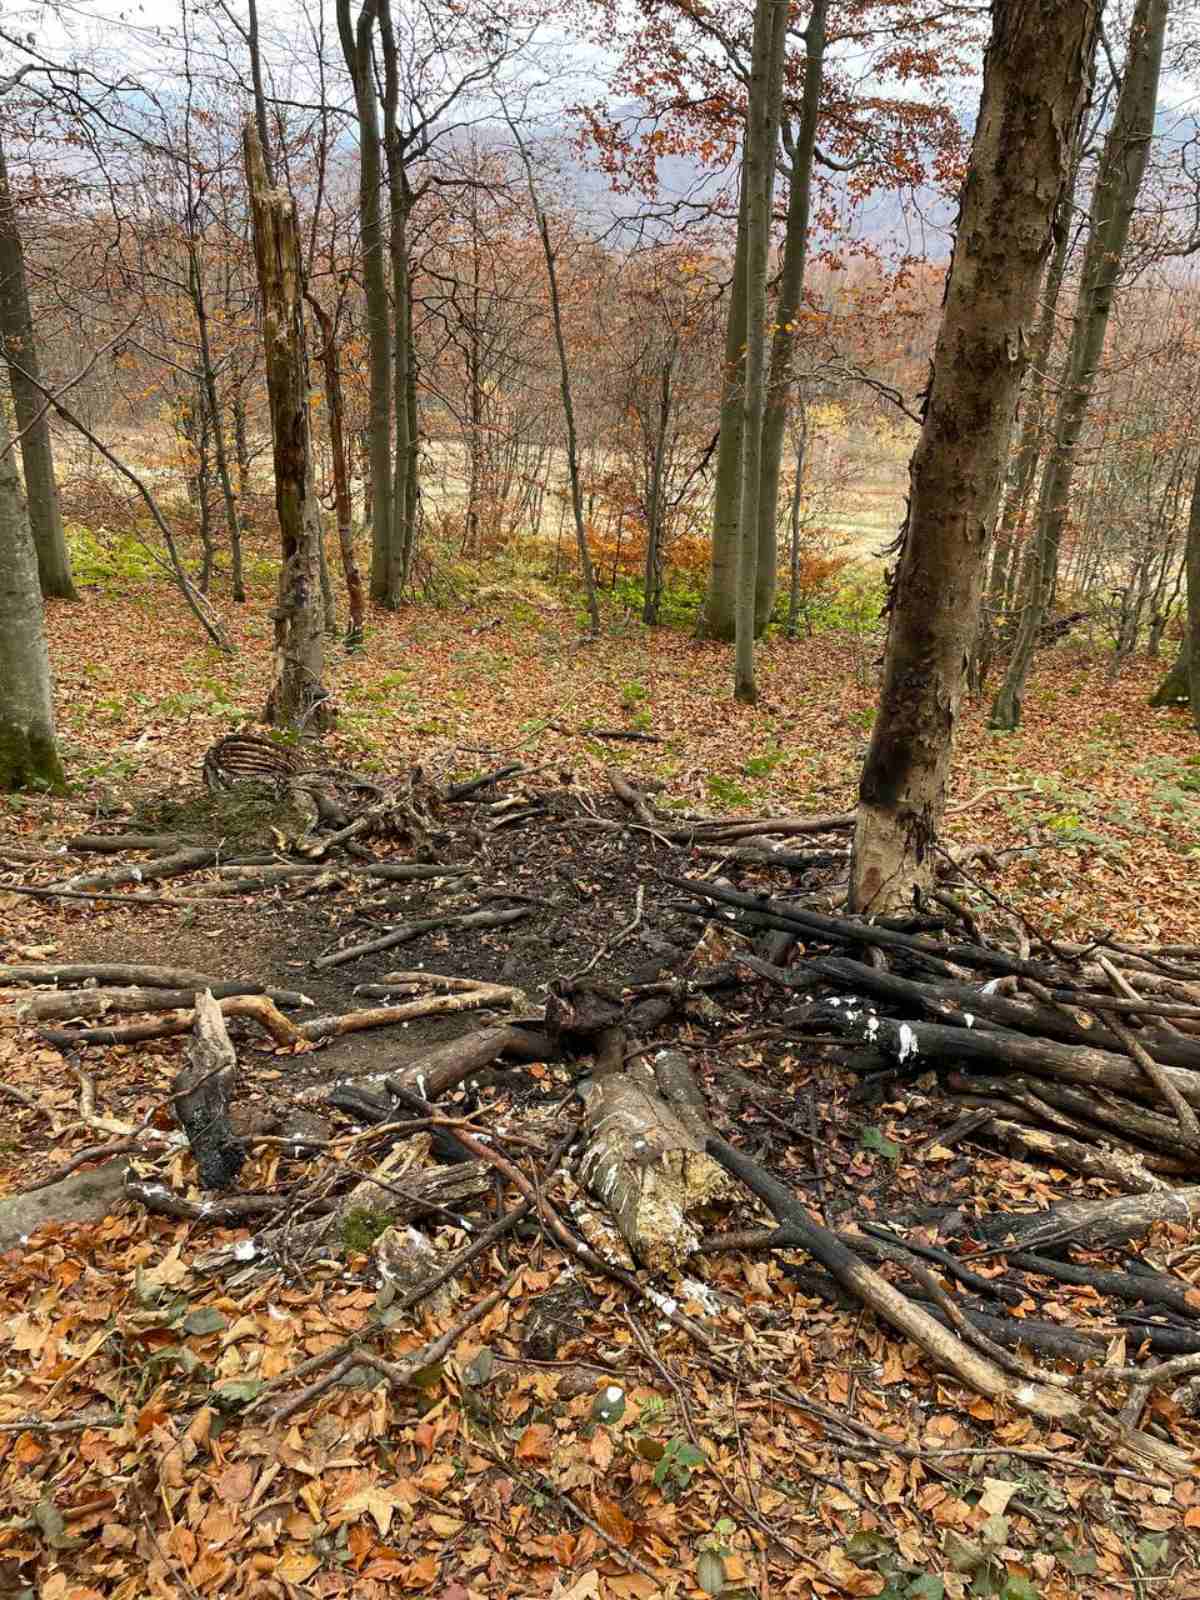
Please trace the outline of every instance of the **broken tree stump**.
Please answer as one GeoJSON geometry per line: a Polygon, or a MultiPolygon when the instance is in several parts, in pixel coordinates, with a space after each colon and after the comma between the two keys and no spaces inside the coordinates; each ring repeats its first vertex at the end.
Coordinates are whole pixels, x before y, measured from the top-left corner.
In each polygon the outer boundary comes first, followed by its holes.
{"type": "Polygon", "coordinates": [[[229,1105],[234,1086],[236,1057],[220,1007],[209,990],[196,994],[192,1037],[186,1049],[187,1064],[176,1077],[172,1090],[176,1117],[186,1133],[196,1161],[201,1188],[223,1190],[231,1186],[244,1164],[246,1149],[234,1133],[229,1117],[229,1105]]]}
{"type": "Polygon", "coordinates": [[[691,1219],[696,1211],[733,1190],[727,1175],[705,1151],[703,1140],[660,1097],[652,1068],[637,1061],[624,1071],[601,1069],[580,1085],[588,1141],[579,1170],[590,1191],[606,1206],[634,1257],[655,1270],[677,1268],[697,1249],[702,1235],[691,1219]]]}

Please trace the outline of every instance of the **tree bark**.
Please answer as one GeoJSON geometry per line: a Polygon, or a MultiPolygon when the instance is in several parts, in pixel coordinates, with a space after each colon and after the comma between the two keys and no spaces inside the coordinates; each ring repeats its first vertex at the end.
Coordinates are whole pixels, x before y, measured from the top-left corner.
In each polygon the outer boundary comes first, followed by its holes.
{"type": "Polygon", "coordinates": [[[304,333],[302,268],[295,203],[285,191],[269,189],[258,136],[252,118],[244,127],[244,152],[253,223],[255,254],[263,313],[268,393],[274,449],[275,495],[281,542],[281,563],[274,620],[273,680],[264,713],[265,721],[299,729],[310,723],[321,726],[321,708],[328,695],[323,683],[323,643],[319,574],[321,527],[311,463],[307,370],[304,333]]]}
{"type": "Polygon", "coordinates": [[[1181,654],[1188,657],[1187,690],[1195,730],[1200,734],[1200,466],[1198,466],[1191,501],[1186,550],[1187,629],[1186,642],[1181,654]]]}
{"type": "Polygon", "coordinates": [[[344,644],[348,653],[361,649],[365,631],[365,594],[355,549],[348,445],[345,427],[345,404],[334,320],[314,296],[305,294],[321,332],[321,360],[328,415],[336,524],[342,570],[347,591],[349,618],[344,644]]]}
{"type": "Polygon", "coordinates": [[[64,779],[56,742],[51,674],[37,564],[4,410],[0,405],[0,792],[33,788],[62,790],[64,779]]]}
{"type": "Polygon", "coordinates": [[[558,362],[561,397],[566,427],[568,468],[578,556],[583,580],[591,634],[596,637],[601,631],[597,589],[584,514],[576,423],[569,363],[563,327],[555,251],[551,243],[547,216],[538,198],[527,148],[518,141],[529,193],[545,261],[554,339],[558,362]]]}
{"type": "Polygon", "coordinates": [[[705,1152],[703,1131],[698,1135],[659,1097],[653,1071],[642,1065],[642,1071],[606,1071],[601,1068],[581,1086],[588,1142],[581,1159],[581,1174],[591,1193],[606,1206],[634,1257],[655,1270],[678,1269],[699,1244],[700,1234],[692,1215],[731,1189],[722,1169],[705,1152]]]}
{"type": "Polygon", "coordinates": [[[1015,457],[1011,486],[1005,500],[994,548],[986,604],[980,622],[973,687],[978,694],[984,688],[994,654],[997,633],[1015,585],[1015,573],[1022,563],[1030,496],[1041,455],[1046,406],[1046,385],[1057,323],[1057,310],[1070,254],[1073,204],[1082,153],[1084,126],[1082,119],[1072,156],[1071,170],[1055,218],[1055,244],[1042,292],[1042,315],[1031,353],[1027,391],[1024,397],[1020,437],[1015,457]]]}
{"type": "Polygon", "coordinates": [[[742,430],[741,505],[739,522],[735,619],[735,698],[745,705],[757,700],[754,666],[755,617],[766,395],[768,282],[776,152],[780,117],[785,43],[789,7],[785,0],[756,0],[750,81],[743,146],[742,181],[747,194],[746,353],[742,430]]]}
{"type": "Polygon", "coordinates": [[[709,574],[705,601],[697,625],[697,637],[726,642],[734,641],[738,534],[741,500],[741,469],[745,370],[748,194],[744,174],[740,190],[736,241],[726,329],[709,574]]]}
{"type": "Polygon", "coordinates": [[[417,469],[417,442],[410,402],[410,379],[414,358],[411,339],[412,297],[408,239],[408,216],[412,204],[405,165],[405,150],[398,123],[400,92],[399,64],[391,13],[391,0],[380,0],[380,32],[384,63],[383,106],[383,146],[389,207],[388,246],[390,263],[393,324],[393,395],[394,463],[391,499],[391,523],[388,536],[386,594],[380,596],[388,609],[398,608],[409,571],[413,541],[412,515],[415,510],[415,476],[417,469]]]}
{"type": "Polygon", "coordinates": [[[243,568],[240,514],[230,471],[212,356],[207,307],[201,275],[201,266],[196,240],[191,238],[188,245],[189,279],[199,338],[203,390],[213,436],[215,462],[223,499],[231,551],[231,594],[235,602],[244,603],[246,599],[243,568]]]}
{"type": "Polygon", "coordinates": [[[805,41],[805,75],[801,115],[791,151],[791,171],[783,257],[763,423],[755,613],[755,635],[761,637],[768,624],[775,602],[778,565],[777,534],[780,483],[786,428],[790,412],[797,327],[803,301],[807,262],[812,183],[824,72],[828,0],[813,0],[805,41]]]}
{"type": "Polygon", "coordinates": [[[204,991],[195,996],[193,1035],[186,1050],[187,1063],[173,1082],[173,1102],[177,1118],[188,1137],[197,1166],[200,1187],[218,1190],[230,1187],[244,1164],[246,1150],[234,1133],[229,1120],[229,1103],[234,1087],[237,1062],[221,1010],[210,992],[204,991]]]}
{"type": "Polygon", "coordinates": [[[1169,0],[1138,0],[1131,24],[1126,65],[1112,125],[1106,139],[1093,194],[1088,242],[1085,252],[1071,341],[1055,426],[1055,440],[1043,474],[1039,496],[1037,538],[1027,570],[1022,619],[1006,675],[993,707],[992,726],[1009,730],[1019,725],[1023,693],[1041,628],[1047,618],[1057,583],[1059,550],[1069,514],[1078,447],[1095,381],[1137,198],[1147,166],[1157,101],[1169,0]]]}
{"type": "Polygon", "coordinates": [[[351,22],[349,0],[337,0],[337,21],[343,52],[352,82],[359,125],[360,155],[359,207],[369,353],[369,455],[371,479],[371,545],[370,594],[373,601],[388,603],[393,484],[391,458],[393,340],[385,264],[386,237],[382,214],[383,161],[371,42],[378,15],[379,0],[364,0],[356,25],[351,22]]]}
{"type": "Polygon", "coordinates": [[[59,506],[48,418],[49,409],[30,379],[37,380],[40,375],[20,232],[3,150],[0,143],[0,340],[8,364],[16,425],[20,440],[30,530],[34,542],[41,592],[45,597],[77,600],[59,506]]]}
{"type": "Polygon", "coordinates": [[[892,619],[879,710],[862,776],[851,875],[851,903],[854,910],[880,912],[910,905],[914,892],[933,883],[933,843],[943,814],[954,732],[981,591],[984,562],[1025,363],[1026,336],[1087,91],[1099,20],[1095,0],[996,1],[980,109],[920,442],[912,460],[910,509],[892,595],[892,619]]]}
{"type": "Polygon", "coordinates": [[[1182,641],[1175,661],[1148,703],[1155,708],[1190,704],[1191,663],[1192,655],[1191,645],[1190,596],[1189,591],[1189,630],[1182,641]]]}

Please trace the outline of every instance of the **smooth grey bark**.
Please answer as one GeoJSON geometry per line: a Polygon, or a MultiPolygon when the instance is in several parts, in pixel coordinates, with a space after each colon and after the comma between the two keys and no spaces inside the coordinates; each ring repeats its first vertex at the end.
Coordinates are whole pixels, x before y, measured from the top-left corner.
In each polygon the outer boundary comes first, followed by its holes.
{"type": "Polygon", "coordinates": [[[659,620],[664,573],[663,566],[663,505],[665,490],[666,454],[673,401],[673,382],[678,343],[673,340],[663,358],[660,376],[658,416],[654,436],[647,500],[647,540],[644,570],[643,623],[655,626],[659,620]]]}
{"type": "Polygon", "coordinates": [[[388,234],[393,322],[392,369],[393,398],[394,460],[386,572],[386,595],[379,596],[390,609],[398,607],[409,573],[414,545],[415,479],[417,470],[417,439],[410,399],[414,369],[412,342],[412,299],[408,236],[408,220],[412,203],[405,163],[405,152],[398,124],[400,93],[399,64],[391,13],[391,0],[380,0],[380,33],[384,65],[383,102],[383,146],[389,207],[388,234]]]}
{"type": "Polygon", "coordinates": [[[243,566],[240,514],[231,476],[212,355],[207,305],[202,282],[198,248],[193,235],[188,244],[189,278],[200,348],[202,385],[212,433],[215,462],[224,504],[231,554],[231,594],[235,602],[244,603],[246,599],[243,566]]]}
{"type": "Polygon", "coordinates": [[[797,408],[798,422],[795,456],[795,475],[790,507],[789,603],[786,636],[791,641],[797,637],[800,608],[800,512],[803,495],[803,482],[806,466],[808,443],[808,419],[807,408],[802,399],[797,408]]]}
{"type": "Polygon", "coordinates": [[[74,586],[58,498],[49,425],[49,409],[31,380],[39,380],[40,372],[25,267],[22,240],[3,149],[0,142],[0,339],[8,365],[17,431],[19,435],[30,527],[35,546],[41,592],[47,597],[75,600],[79,598],[74,586]]]}
{"type": "Polygon", "coordinates": [[[891,622],[880,702],[862,775],[851,869],[850,904],[855,911],[877,913],[907,906],[932,883],[955,728],[983,582],[983,569],[1027,355],[1027,332],[1052,240],[1052,229],[1085,101],[1098,31],[1099,0],[995,0],[980,108],[965,184],[921,436],[912,461],[910,508],[892,594],[891,622]]]}
{"type": "Polygon", "coordinates": [[[764,422],[766,401],[768,281],[776,150],[781,106],[788,0],[756,0],[750,80],[743,147],[742,182],[747,198],[746,293],[746,351],[742,430],[741,509],[739,521],[735,626],[735,699],[748,705],[757,699],[754,664],[755,615],[764,422]]]}
{"type": "Polygon", "coordinates": [[[391,451],[393,338],[385,262],[386,243],[382,212],[383,156],[372,57],[372,37],[378,17],[379,0],[364,0],[356,24],[351,21],[349,0],[337,0],[336,15],[343,53],[352,82],[359,125],[360,155],[359,200],[364,288],[369,351],[369,455],[371,479],[371,560],[369,584],[370,598],[386,605],[391,603],[392,472],[391,451]]]}
{"type": "Polygon", "coordinates": [[[4,411],[0,406],[0,792],[32,788],[59,790],[63,787],[63,773],[56,745],[51,677],[36,556],[4,411]]]}
{"type": "Polygon", "coordinates": [[[705,599],[697,624],[697,637],[730,642],[734,640],[738,538],[741,506],[741,468],[745,370],[747,235],[748,197],[744,178],[740,187],[737,231],[726,328],[709,573],[705,599]]]}
{"type": "Polygon", "coordinates": [[[786,428],[792,401],[794,355],[806,276],[813,173],[824,78],[828,0],[814,0],[805,37],[805,75],[800,120],[790,144],[791,169],[783,254],[763,423],[755,613],[756,636],[763,635],[775,604],[778,564],[779,495],[786,428]]]}
{"type": "Polygon", "coordinates": [[[1047,619],[1057,582],[1059,551],[1070,508],[1079,444],[1094,385],[1138,195],[1147,165],[1157,102],[1169,0],[1137,0],[1131,26],[1124,76],[1097,173],[1072,335],[1056,418],[1054,443],[1044,470],[1039,494],[1036,544],[1031,552],[1021,621],[1007,672],[991,712],[991,726],[1010,730],[1020,723],[1021,703],[1041,627],[1047,619]]]}

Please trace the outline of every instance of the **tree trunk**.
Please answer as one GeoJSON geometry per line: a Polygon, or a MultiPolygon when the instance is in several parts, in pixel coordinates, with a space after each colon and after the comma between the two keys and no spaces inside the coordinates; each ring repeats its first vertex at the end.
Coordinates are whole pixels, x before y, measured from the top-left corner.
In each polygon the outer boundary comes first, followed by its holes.
{"type": "Polygon", "coordinates": [[[1020,723],[1022,697],[1041,628],[1047,618],[1057,583],[1059,550],[1068,518],[1079,443],[1095,381],[1136,202],[1147,165],[1154,125],[1169,0],[1138,0],[1130,29],[1128,55],[1113,122],[1106,139],[1093,195],[1088,242],[1083,263],[1071,342],[1056,421],[1054,445],[1044,471],[1039,498],[1037,540],[1029,567],[1022,618],[1006,676],[992,709],[992,726],[1010,730],[1020,723]]]}
{"type": "Polygon", "coordinates": [[[244,603],[246,599],[243,568],[240,516],[231,478],[212,357],[207,306],[204,294],[198,252],[195,240],[191,238],[188,245],[189,279],[199,338],[203,390],[212,434],[218,478],[221,487],[231,551],[231,591],[234,602],[244,603]]]}
{"type": "Polygon", "coordinates": [[[370,576],[370,598],[388,604],[391,530],[393,525],[391,448],[393,347],[390,308],[385,268],[385,233],[382,216],[383,159],[373,70],[371,40],[378,14],[378,0],[364,0],[356,26],[351,24],[349,0],[337,0],[337,21],[344,56],[352,80],[359,125],[360,155],[359,204],[369,352],[369,441],[372,550],[370,576]]]}
{"type": "Polygon", "coordinates": [[[706,596],[697,625],[697,637],[728,642],[734,641],[738,533],[741,499],[743,392],[745,377],[747,237],[748,196],[744,177],[740,192],[736,242],[726,330],[709,574],[706,596]]]}
{"type": "Polygon", "coordinates": [[[1057,323],[1057,309],[1070,253],[1073,204],[1082,153],[1084,126],[1082,120],[1072,157],[1071,169],[1055,218],[1055,245],[1043,288],[1042,316],[1031,351],[1028,388],[1024,398],[1020,437],[1015,457],[1011,486],[1005,500],[994,547],[988,591],[979,626],[972,677],[973,692],[982,694],[989,675],[1004,614],[1014,589],[1016,569],[1020,566],[1024,547],[1030,496],[1042,451],[1042,432],[1046,412],[1045,391],[1057,323]]]}
{"type": "Polygon", "coordinates": [[[1200,734],[1200,466],[1198,466],[1191,502],[1186,547],[1187,626],[1186,641],[1181,657],[1186,653],[1188,660],[1188,697],[1196,731],[1200,734]]]}
{"type": "Polygon", "coordinates": [[[807,452],[808,434],[807,410],[803,398],[798,408],[799,421],[795,457],[795,476],[790,506],[789,597],[786,637],[792,641],[797,637],[801,603],[800,582],[800,517],[807,452]]]}
{"type": "Polygon", "coordinates": [[[265,721],[299,729],[314,719],[321,726],[321,707],[328,695],[323,683],[323,643],[320,601],[320,518],[312,471],[309,429],[308,382],[304,340],[302,267],[295,204],[286,192],[269,188],[255,124],[251,118],[244,128],[244,154],[252,214],[255,253],[263,315],[268,394],[272,426],[277,509],[281,541],[281,564],[275,613],[273,681],[264,713],[265,721]]]}
{"type": "Polygon", "coordinates": [[[779,493],[786,427],[790,411],[797,326],[803,300],[807,263],[812,181],[824,72],[828,0],[814,0],[805,37],[805,76],[801,116],[791,151],[791,172],[784,249],[763,425],[755,613],[755,635],[761,637],[768,624],[775,603],[778,563],[777,538],[779,493]]]}
{"type": "Polygon", "coordinates": [[[743,146],[742,183],[747,199],[746,320],[746,355],[742,426],[741,508],[739,521],[735,623],[735,699],[747,705],[757,700],[754,667],[755,617],[766,395],[768,283],[773,194],[788,12],[787,0],[756,0],[751,71],[743,146]]]}
{"type": "Polygon", "coordinates": [[[78,600],[73,582],[56,487],[47,405],[32,382],[40,376],[25,270],[23,249],[3,151],[0,143],[0,339],[9,368],[10,383],[24,471],[30,530],[34,541],[41,592],[45,597],[78,600]]]}
{"type": "Polygon", "coordinates": [[[1098,28],[1096,0],[996,0],[981,103],[921,436],[912,461],[910,510],[892,596],[892,620],[879,708],[863,772],[852,861],[850,900],[854,910],[878,912],[911,905],[914,892],[932,884],[933,844],[943,814],[955,725],[979,603],[983,566],[1025,362],[1025,328],[1034,306],[1086,93],[1098,28]]]}
{"type": "Polygon", "coordinates": [[[1185,635],[1174,664],[1149,701],[1150,705],[1156,707],[1176,706],[1190,703],[1190,679],[1191,645],[1189,637],[1185,635]]]}
{"type": "Polygon", "coordinates": [[[584,515],[577,435],[569,364],[562,321],[555,251],[551,243],[546,215],[538,198],[528,151],[510,122],[525,169],[529,195],[539,233],[546,268],[553,330],[559,370],[560,389],[567,434],[567,453],[572,507],[580,566],[583,579],[591,633],[596,637],[601,631],[597,590],[584,515]]]}
{"type": "Polygon", "coordinates": [[[673,403],[673,378],[677,348],[673,345],[664,358],[660,378],[659,413],[655,434],[647,508],[647,541],[644,574],[643,622],[647,625],[657,625],[660,615],[664,570],[662,534],[667,442],[673,403]]]}
{"type": "Polygon", "coordinates": [[[389,208],[388,240],[394,330],[392,379],[393,385],[394,457],[385,595],[379,596],[390,609],[397,609],[408,575],[412,546],[411,516],[415,506],[416,437],[410,401],[412,351],[411,281],[407,230],[411,199],[405,165],[405,150],[397,122],[401,90],[399,64],[391,13],[391,0],[380,0],[380,31],[384,62],[383,141],[389,208]]]}
{"type": "Polygon", "coordinates": [[[0,792],[30,788],[61,790],[64,776],[56,747],[51,677],[36,559],[4,410],[0,405],[0,792]]]}
{"type": "Polygon", "coordinates": [[[321,360],[328,412],[335,512],[339,550],[348,599],[349,619],[345,642],[346,651],[351,652],[362,649],[365,621],[364,589],[354,546],[349,454],[345,426],[345,406],[335,326],[332,318],[312,295],[305,295],[321,330],[321,360]]]}

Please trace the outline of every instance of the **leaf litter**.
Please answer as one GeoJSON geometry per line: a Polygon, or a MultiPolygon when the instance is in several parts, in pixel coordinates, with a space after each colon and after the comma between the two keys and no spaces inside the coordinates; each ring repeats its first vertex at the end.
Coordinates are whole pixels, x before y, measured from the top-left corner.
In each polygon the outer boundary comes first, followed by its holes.
{"type": "MultiPolygon", "coordinates": [[[[921,1352],[814,1283],[802,1253],[700,1255],[654,1290],[706,1333],[706,1346],[614,1282],[586,1273],[538,1229],[517,1229],[458,1276],[445,1315],[392,1310],[369,1249],[332,1241],[312,1260],[264,1266],[252,1253],[259,1222],[217,1227],[124,1205],[94,1224],[46,1227],[3,1258],[5,1392],[0,1397],[0,1586],[41,1596],[432,1594],[447,1599],[725,1594],[1096,1596],[1197,1593],[1200,1488],[1086,1462],[1074,1438],[989,1402],[934,1371],[921,1352]],[[441,1359],[400,1386],[362,1364],[277,1426],[263,1405],[300,1368],[353,1339],[400,1367],[502,1284],[499,1299],[441,1359]],[[554,1355],[530,1356],[524,1329],[540,1299],[582,1275],[589,1291],[562,1316],[554,1355]]],[[[664,783],[662,803],[727,813],[846,809],[872,693],[854,681],[851,648],[832,638],[764,653],[765,705],[750,712],[727,704],[725,652],[641,630],[574,651],[570,618],[546,614],[464,649],[461,621],[422,610],[375,630],[369,655],[339,665],[337,760],[387,774],[418,763],[436,781],[467,777],[510,757],[533,768],[520,793],[537,805],[586,794],[599,823],[626,820],[602,779],[613,749],[585,730],[651,726],[661,745],[635,745],[640,783],[664,783]]],[[[1181,719],[1143,710],[1153,669],[1132,670],[1114,687],[1086,657],[1060,650],[1032,692],[1025,731],[1000,742],[967,715],[957,767],[955,842],[992,850],[972,871],[1031,922],[1065,938],[1113,927],[1136,939],[1195,940],[1200,932],[1183,865],[1200,844],[1196,812],[1174,780],[1191,757],[1181,719]]],[[[717,1130],[749,1146],[830,1221],[1040,1206],[1107,1186],[994,1154],[939,1147],[931,1086],[862,1103],[819,1046],[752,1035],[779,1027],[788,999],[757,990],[716,996],[673,1031],[698,1069],[717,1130]]],[[[262,597],[235,620],[242,652],[232,664],[181,651],[179,622],[157,595],[130,667],[130,603],[93,596],[86,612],[52,612],[53,642],[74,766],[95,776],[65,805],[35,801],[10,813],[6,840],[46,848],[194,784],[201,753],[264,691],[269,627],[262,597]]],[[[643,835],[536,829],[490,833],[493,885],[554,901],[517,927],[459,939],[432,930],[404,950],[405,966],[521,985],[531,999],[593,957],[601,987],[690,957],[703,928],[677,907],[653,925],[660,947],[616,942],[657,846],[643,835]]],[[[7,960],[163,960],[300,989],[331,1010],[393,965],[388,956],[316,974],[310,958],[342,939],[355,889],[170,908],[23,900],[0,889],[7,960]]],[[[79,1120],[80,1069],[92,1076],[98,1113],[163,1135],[146,1176],[203,1201],[167,1105],[181,1040],[113,1046],[71,1061],[22,1023],[0,1031],[0,1077],[28,1098],[6,1103],[5,1189],[40,1180],[98,1140],[79,1120]]],[[[278,1117],[316,1106],[332,1075],[369,1078],[462,1033],[461,1020],[445,1020],[296,1053],[234,1025],[245,1104],[278,1117]]],[[[534,1062],[446,1105],[451,1117],[522,1130],[537,1148],[513,1153],[531,1173],[568,1115],[573,1073],[560,1062],[534,1062]]],[[[318,1192],[345,1156],[267,1135],[252,1145],[238,1191],[285,1195],[318,1192]]],[[[1016,1309],[1068,1328],[1095,1329],[1115,1361],[1137,1346],[1096,1291],[1056,1283],[1016,1309]]],[[[1152,1426],[1195,1445],[1197,1426],[1158,1388],[1147,1402],[1152,1426]]],[[[1160,1224],[1145,1253],[1194,1273],[1186,1229],[1160,1224]]],[[[444,1261],[468,1247],[472,1230],[436,1214],[421,1225],[444,1261]]],[[[730,954],[711,921],[699,960],[716,966],[730,954]]],[[[406,887],[400,914],[415,920],[435,897],[406,887]]],[[[762,1226],[748,1202],[721,1225],[762,1226]]],[[[7,881],[27,881],[38,868],[7,859],[7,881]]],[[[560,1172],[548,1198],[568,1206],[560,1172]]],[[[1002,1278],[1002,1256],[977,1267],[1002,1278]]]]}

